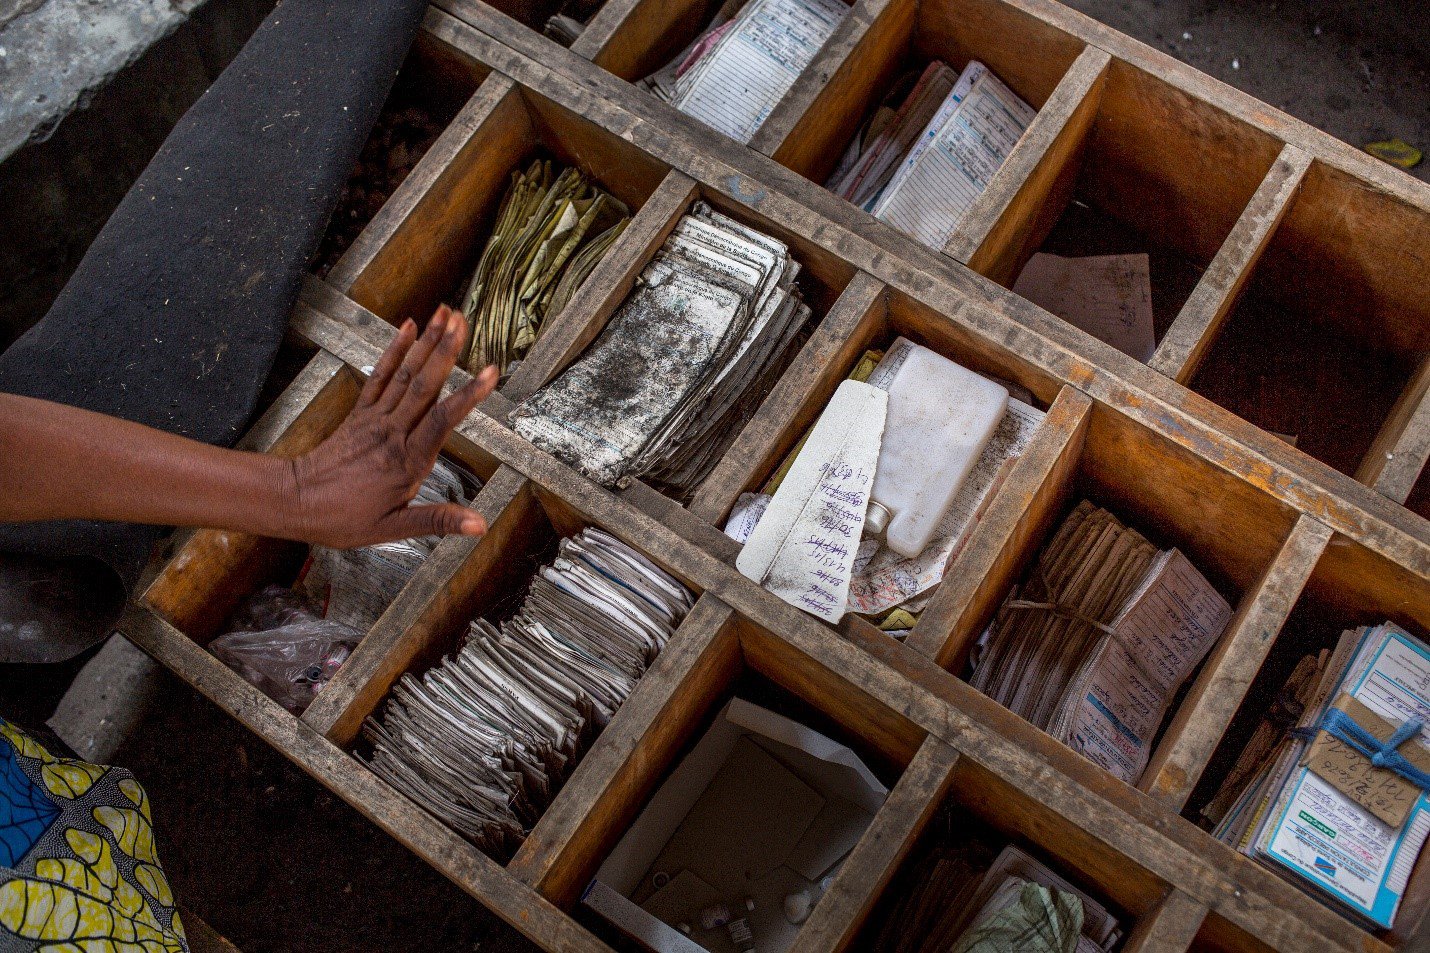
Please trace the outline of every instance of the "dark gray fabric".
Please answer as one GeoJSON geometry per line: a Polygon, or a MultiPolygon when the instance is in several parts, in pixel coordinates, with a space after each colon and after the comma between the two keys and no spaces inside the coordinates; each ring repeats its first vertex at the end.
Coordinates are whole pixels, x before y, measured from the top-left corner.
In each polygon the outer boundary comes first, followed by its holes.
{"type": "MultiPolygon", "coordinates": [[[[48,399],[134,420],[217,445],[232,445],[252,415],[309,261],[420,22],[426,0],[284,0],[205,95],[185,115],[90,248],[78,269],[45,318],[0,356],[0,391],[48,399]]],[[[69,657],[106,634],[162,530],[125,524],[65,522],[0,525],[0,661],[52,661],[69,657]],[[62,572],[64,585],[36,586],[36,578],[54,579],[62,572]],[[59,604],[37,598],[59,592],[66,594],[59,604]],[[35,566],[33,556],[68,562],[35,566]],[[31,638],[13,638],[22,626],[31,638]]]]}

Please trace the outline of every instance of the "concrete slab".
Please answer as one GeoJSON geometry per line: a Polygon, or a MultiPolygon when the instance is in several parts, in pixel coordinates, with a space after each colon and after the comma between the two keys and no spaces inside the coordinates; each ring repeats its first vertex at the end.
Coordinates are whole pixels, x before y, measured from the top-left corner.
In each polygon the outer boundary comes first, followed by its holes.
{"type": "Polygon", "coordinates": [[[114,634],[76,676],[46,725],[80,758],[98,764],[110,764],[115,753],[140,725],[157,695],[163,671],[157,663],[122,636],[114,634]]]}
{"type": "Polygon", "coordinates": [[[0,0],[0,88],[7,92],[0,104],[0,161],[30,141],[42,141],[68,113],[86,104],[93,92],[184,22],[193,5],[160,0],[0,0]]]}

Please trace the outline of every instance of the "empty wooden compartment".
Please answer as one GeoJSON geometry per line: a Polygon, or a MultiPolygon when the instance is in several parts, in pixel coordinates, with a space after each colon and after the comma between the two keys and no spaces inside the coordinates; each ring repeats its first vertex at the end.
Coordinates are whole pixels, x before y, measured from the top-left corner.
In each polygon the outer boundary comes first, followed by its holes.
{"type": "Polygon", "coordinates": [[[1070,79],[1062,130],[1049,130],[1047,152],[1025,185],[969,227],[982,230],[955,237],[948,251],[975,270],[1011,288],[1029,257],[1039,251],[1069,257],[1146,253],[1149,257],[1155,337],[1162,340],[1276,161],[1282,145],[1270,135],[1128,63],[1111,58],[1100,71],[1089,57],[1075,89],[1070,79]]]}
{"type": "Polygon", "coordinates": [[[1210,330],[1203,360],[1184,377],[1193,389],[1266,430],[1294,438],[1297,448],[1333,467],[1374,485],[1388,466],[1395,471],[1390,492],[1403,498],[1425,458],[1424,437],[1399,447],[1424,399],[1426,372],[1422,366],[1430,352],[1430,310],[1414,276],[1423,271],[1424,213],[1384,191],[1367,186],[1332,166],[1311,162],[1298,191],[1287,197],[1283,215],[1223,324],[1210,330]]]}

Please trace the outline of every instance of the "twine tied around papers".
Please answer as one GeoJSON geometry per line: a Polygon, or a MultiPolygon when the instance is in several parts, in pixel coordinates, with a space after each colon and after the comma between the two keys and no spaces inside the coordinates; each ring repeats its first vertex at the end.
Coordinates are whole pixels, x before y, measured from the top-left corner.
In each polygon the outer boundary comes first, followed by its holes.
{"type": "MultiPolygon", "coordinates": [[[[1004,608],[1018,610],[1043,611],[1090,627],[1109,637],[1123,641],[1123,636],[1112,626],[1062,603],[1012,598],[1004,602],[1004,608]]],[[[1128,648],[1128,660],[1143,678],[1154,684],[1160,682],[1160,678],[1151,671],[1139,656],[1128,648]]]]}
{"type": "Polygon", "coordinates": [[[1318,726],[1297,729],[1292,732],[1293,736],[1310,742],[1318,732],[1325,732],[1368,758],[1374,766],[1388,770],[1422,790],[1430,790],[1430,774],[1419,769],[1398,751],[1401,746],[1419,735],[1424,725],[1421,719],[1411,718],[1398,727],[1389,738],[1383,742],[1339,708],[1330,708],[1318,726]]]}
{"type": "Polygon", "coordinates": [[[1004,608],[1019,610],[1034,610],[1048,612],[1061,617],[1087,625],[1111,636],[1117,634],[1113,627],[1094,618],[1065,605],[1051,602],[1039,602],[1023,599],[1009,599],[1004,604],[1004,608]]]}

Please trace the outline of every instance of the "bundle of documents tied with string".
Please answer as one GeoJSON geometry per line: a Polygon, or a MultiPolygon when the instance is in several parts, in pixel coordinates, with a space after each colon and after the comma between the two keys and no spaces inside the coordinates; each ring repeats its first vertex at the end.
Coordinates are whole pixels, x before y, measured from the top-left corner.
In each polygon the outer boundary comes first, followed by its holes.
{"type": "Polygon", "coordinates": [[[970,681],[973,686],[1128,783],[1135,784],[1149,761],[1151,744],[1176,693],[1218,639],[1230,619],[1231,607],[1178,549],[1161,550],[1106,511],[1084,500],[1074,509],[1044,549],[1025,583],[1011,592],[981,640],[970,681]]]}
{"type": "Polygon", "coordinates": [[[571,367],[520,405],[511,416],[516,432],[600,484],[612,488],[644,475],[676,497],[687,496],[708,473],[792,359],[811,314],[794,282],[800,270],[786,245],[698,203],[676,226],[595,342],[571,367]]]}
{"type": "Polygon", "coordinates": [[[744,574],[793,604],[831,622],[852,611],[870,618],[897,637],[910,629],[941,583],[945,570],[962,549],[1013,462],[1025,451],[1045,413],[1032,406],[1032,394],[988,379],[920,345],[899,337],[886,352],[867,352],[835,394],[812,429],[758,494],[742,494],[725,525],[726,534],[746,545],[736,564],[744,574]]]}
{"type": "Polygon", "coordinates": [[[738,141],[748,143],[850,10],[841,0],[750,0],[732,16],[730,2],[718,13],[710,28],[664,68],[643,81],[647,88],[684,112],[738,141]]]}
{"type": "Polygon", "coordinates": [[[541,332],[546,316],[560,313],[631,219],[628,207],[591,182],[580,170],[570,166],[557,173],[551,161],[535,160],[525,172],[515,171],[486,245],[461,297],[461,309],[472,322],[473,332],[463,364],[474,375],[492,363],[504,376],[527,352],[541,332]]]}
{"type": "Polygon", "coordinates": [[[1037,113],[983,64],[973,60],[957,75],[942,61],[932,61],[917,79],[902,79],[852,142],[826,184],[830,190],[934,249],[942,249],[1037,113]]]}
{"type": "Polygon", "coordinates": [[[1388,622],[1344,632],[1333,651],[1304,659],[1291,675],[1281,705],[1301,712],[1298,719],[1271,717],[1256,730],[1222,791],[1203,813],[1219,821],[1214,836],[1369,925],[1391,927],[1430,828],[1430,647],[1397,625],[1388,622]]]}
{"type": "Polygon", "coordinates": [[[382,778],[495,857],[507,858],[518,848],[595,736],[602,730],[693,605],[694,594],[674,578],[610,534],[592,527],[561,542],[554,562],[540,570],[516,616],[498,625],[475,619],[461,650],[421,676],[403,675],[382,712],[366,721],[364,735],[373,747],[369,765],[382,778]]]}

